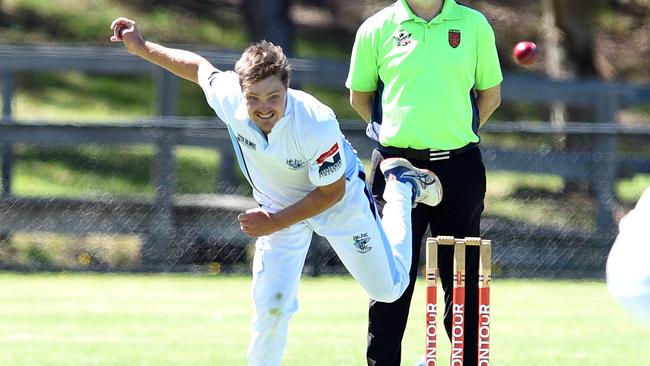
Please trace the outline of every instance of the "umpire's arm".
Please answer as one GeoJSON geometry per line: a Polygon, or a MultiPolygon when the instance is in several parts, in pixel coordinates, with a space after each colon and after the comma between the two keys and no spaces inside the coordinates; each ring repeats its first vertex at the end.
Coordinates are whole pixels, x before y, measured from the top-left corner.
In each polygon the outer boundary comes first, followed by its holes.
{"type": "Polygon", "coordinates": [[[481,127],[486,123],[489,118],[501,103],[501,88],[500,84],[495,86],[484,90],[477,90],[477,105],[479,112],[480,122],[479,127],[481,127]]]}
{"type": "Polygon", "coordinates": [[[371,117],[371,113],[373,100],[376,93],[375,91],[369,92],[362,92],[351,90],[350,93],[350,104],[364,120],[365,122],[370,123],[371,117]]]}

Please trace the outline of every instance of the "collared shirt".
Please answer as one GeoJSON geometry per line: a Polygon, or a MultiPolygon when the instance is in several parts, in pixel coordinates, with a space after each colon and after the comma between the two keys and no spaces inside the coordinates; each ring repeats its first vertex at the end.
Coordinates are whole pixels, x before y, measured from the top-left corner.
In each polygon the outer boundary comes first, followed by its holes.
{"type": "Polygon", "coordinates": [[[498,85],[503,80],[496,49],[494,33],[486,18],[479,12],[458,4],[453,0],[445,0],[441,12],[428,22],[416,16],[411,10],[405,0],[400,0],[367,19],[360,27],[357,33],[352,53],[350,69],[346,86],[352,90],[362,92],[379,91],[382,113],[373,113],[373,122],[382,123],[378,138],[383,145],[405,148],[444,150],[454,149],[479,141],[478,131],[479,119],[473,89],[484,90],[498,85]]]}
{"type": "Polygon", "coordinates": [[[345,174],[346,178],[357,177],[361,164],[349,143],[343,139],[337,120],[332,110],[307,93],[288,88],[285,114],[273,127],[267,137],[249,117],[237,74],[231,71],[221,72],[214,68],[202,66],[199,70],[199,81],[208,102],[221,120],[226,123],[241,170],[253,188],[253,195],[257,202],[271,212],[275,212],[296,202],[318,187],[333,183],[345,174]]]}

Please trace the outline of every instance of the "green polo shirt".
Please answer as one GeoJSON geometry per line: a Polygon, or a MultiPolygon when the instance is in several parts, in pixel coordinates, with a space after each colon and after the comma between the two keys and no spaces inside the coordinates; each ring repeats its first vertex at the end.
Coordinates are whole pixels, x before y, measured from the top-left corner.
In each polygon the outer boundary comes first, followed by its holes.
{"type": "Polygon", "coordinates": [[[379,140],[382,145],[406,148],[446,150],[458,148],[472,142],[478,142],[478,111],[472,89],[485,90],[500,84],[502,77],[495,42],[494,33],[486,18],[476,10],[458,4],[453,0],[445,0],[441,13],[428,22],[414,15],[405,0],[398,1],[367,19],[360,27],[357,33],[352,53],[350,69],[346,85],[351,90],[362,92],[380,91],[381,97],[381,129],[379,140]]]}

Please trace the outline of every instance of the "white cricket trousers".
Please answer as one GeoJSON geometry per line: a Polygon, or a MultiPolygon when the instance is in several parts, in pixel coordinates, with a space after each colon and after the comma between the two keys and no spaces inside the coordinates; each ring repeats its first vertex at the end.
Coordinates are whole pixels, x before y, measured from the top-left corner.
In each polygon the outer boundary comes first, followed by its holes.
{"type": "Polygon", "coordinates": [[[412,252],[411,237],[411,202],[412,190],[410,185],[396,181],[387,182],[384,197],[386,204],[383,211],[383,219],[379,219],[374,203],[364,181],[358,178],[346,182],[346,193],[342,200],[321,214],[270,235],[258,238],[253,261],[253,273],[252,294],[254,309],[251,327],[252,331],[248,354],[249,366],[273,366],[280,365],[287,340],[289,320],[298,309],[297,293],[299,281],[313,232],[325,237],[350,273],[372,298],[384,302],[396,301],[408,286],[412,252]]]}

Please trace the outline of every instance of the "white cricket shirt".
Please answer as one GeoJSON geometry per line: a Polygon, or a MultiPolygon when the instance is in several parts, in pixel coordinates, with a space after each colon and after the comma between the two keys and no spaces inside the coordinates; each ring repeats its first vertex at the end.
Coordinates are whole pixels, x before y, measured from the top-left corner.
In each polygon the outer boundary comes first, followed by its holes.
{"type": "Polygon", "coordinates": [[[276,212],[300,200],[319,186],[331,184],[345,174],[347,179],[357,177],[362,166],[350,144],[343,137],[334,113],[331,109],[309,94],[298,90],[288,89],[285,114],[274,126],[267,137],[248,116],[238,75],[232,71],[222,72],[208,65],[200,67],[198,74],[199,83],[205,94],[208,103],[227,126],[230,136],[241,170],[253,188],[253,196],[257,202],[271,212],[276,212]]]}

